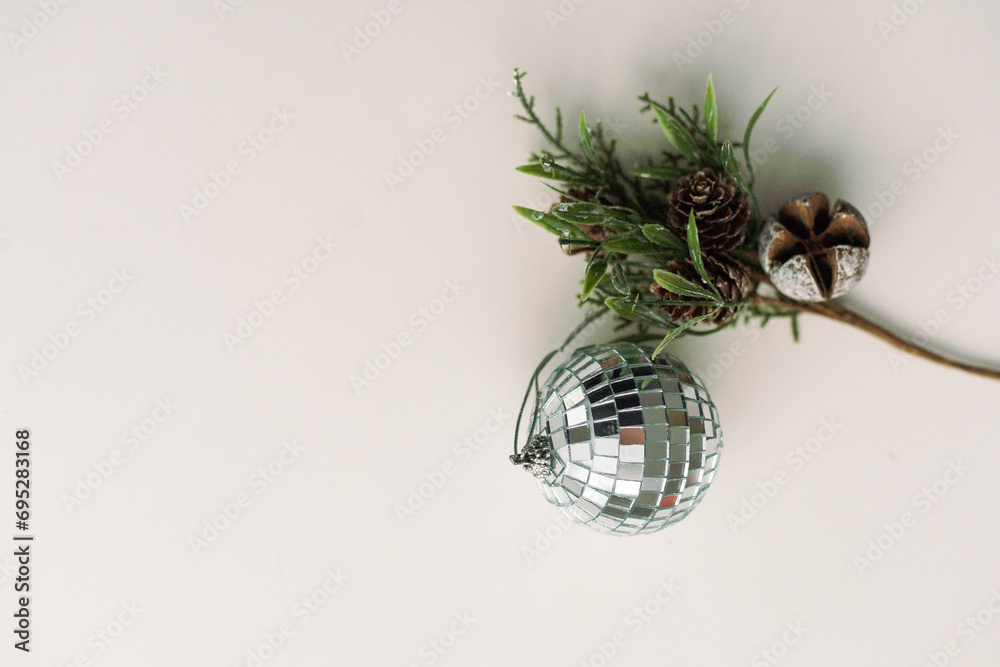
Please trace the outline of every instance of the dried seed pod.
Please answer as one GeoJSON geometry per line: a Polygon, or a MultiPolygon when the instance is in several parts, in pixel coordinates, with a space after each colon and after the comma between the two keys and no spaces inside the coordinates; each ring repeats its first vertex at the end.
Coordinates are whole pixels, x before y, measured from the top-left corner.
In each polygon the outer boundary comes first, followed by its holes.
{"type": "Polygon", "coordinates": [[[820,192],[786,203],[780,210],[778,216],[767,221],[760,235],[759,250],[762,266],[776,288],[785,295],[800,301],[823,301],[843,295],[863,276],[869,257],[870,236],[863,216],[855,207],[839,199],[831,207],[826,196],[820,192]]]}

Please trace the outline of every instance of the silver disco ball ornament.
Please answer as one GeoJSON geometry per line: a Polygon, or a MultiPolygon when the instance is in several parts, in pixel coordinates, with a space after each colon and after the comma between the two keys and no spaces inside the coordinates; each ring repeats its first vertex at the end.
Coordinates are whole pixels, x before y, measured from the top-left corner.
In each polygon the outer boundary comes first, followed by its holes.
{"type": "Polygon", "coordinates": [[[650,353],[633,343],[611,343],[580,348],[546,380],[534,430],[551,447],[551,466],[546,473],[534,470],[542,494],[571,518],[602,532],[627,535],[654,532],[685,517],[697,505],[709,487],[718,463],[722,442],[717,412],[704,385],[678,360],[664,353],[652,359],[650,353]]]}

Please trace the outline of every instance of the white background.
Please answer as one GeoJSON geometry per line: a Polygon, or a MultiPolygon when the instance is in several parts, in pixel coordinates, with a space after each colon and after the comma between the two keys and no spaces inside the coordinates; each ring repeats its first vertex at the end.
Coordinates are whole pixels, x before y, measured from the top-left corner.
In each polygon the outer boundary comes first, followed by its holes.
{"type": "Polygon", "coordinates": [[[940,310],[946,320],[929,344],[972,360],[999,362],[1000,284],[985,261],[996,257],[1000,6],[981,1],[909,3],[891,33],[892,3],[664,2],[547,2],[407,2],[365,47],[347,58],[342,50],[386,3],[248,1],[221,16],[210,0],[69,2],[43,22],[36,1],[9,0],[0,12],[0,250],[2,518],[2,665],[255,665],[249,654],[285,622],[295,630],[266,665],[756,665],[776,641],[781,665],[920,665],[955,641],[951,665],[994,665],[1000,653],[1000,618],[971,633],[959,628],[1000,590],[998,404],[1000,385],[916,360],[894,364],[886,344],[838,324],[804,318],[801,344],[793,344],[786,324],[678,342],[672,350],[708,381],[724,422],[725,450],[711,493],[690,519],[650,537],[617,539],[560,523],[526,474],[507,463],[517,404],[533,367],[582,317],[573,303],[583,259],[564,257],[551,237],[511,216],[510,204],[539,205],[545,187],[513,170],[541,141],[535,130],[513,120],[510,72],[519,65],[545,119],[559,103],[568,118],[605,119],[630,155],[665,146],[635,95],[698,101],[710,71],[719,93],[723,134],[737,139],[754,108],[776,84],[782,86],[757,128],[756,147],[773,140],[757,175],[765,210],[812,189],[846,199],[870,215],[873,252],[869,273],[844,303],[912,336],[940,310]],[[33,650],[28,657],[12,648],[13,439],[18,428],[30,428],[33,446],[33,650]],[[390,189],[384,175],[440,127],[447,139],[403,182],[390,189]],[[277,288],[285,300],[233,351],[224,338],[277,288]],[[350,380],[403,332],[411,343],[368,385],[356,390],[350,380]],[[197,216],[180,213],[231,159],[241,170],[197,216]],[[298,289],[282,278],[312,254],[321,236],[340,246],[298,289]],[[350,579],[304,622],[294,606],[338,570],[350,579]],[[106,118],[114,128],[69,174],[54,166],[106,118]],[[276,108],[293,117],[252,162],[239,147],[268,124],[276,108]],[[242,492],[253,502],[205,547],[190,544],[242,492]],[[788,479],[744,526],[732,523],[744,502],[779,471],[788,479]],[[402,523],[396,507],[443,467],[454,473],[402,523]],[[968,469],[926,513],[913,500],[957,462],[968,469]],[[91,320],[80,307],[124,268],[133,279],[91,320]],[[286,439],[305,449],[264,489],[250,477],[278,456],[286,439]],[[817,436],[825,418],[841,426],[813,458],[798,468],[785,457],[817,436]],[[179,406],[132,452],[121,435],[151,423],[158,398],[179,406]],[[143,83],[148,66],[166,75],[124,119],[116,100],[143,83]],[[117,449],[123,461],[79,504],[71,499],[117,449]],[[31,376],[32,357],[74,323],[79,331],[31,376]],[[110,645],[99,639],[129,602],[142,612],[110,645]],[[442,312],[436,302],[448,280],[465,288],[442,312]],[[869,567],[857,564],[880,538],[892,548],[869,567]],[[897,540],[882,535],[908,511],[916,520],[897,540]],[[654,601],[661,579],[680,587],[666,604],[654,601]],[[491,410],[506,416],[501,430],[482,438],[491,410]],[[807,629],[794,645],[781,646],[788,622],[807,629]],[[896,180],[904,187],[887,208],[873,207],[896,180]],[[926,150],[934,161],[925,172],[905,163],[926,150]],[[938,153],[934,139],[949,128],[958,138],[938,153]],[[609,660],[600,655],[618,632],[625,641],[609,660]],[[457,123],[445,115],[457,104],[475,108],[457,123]],[[455,444],[476,436],[485,443],[472,455],[455,444]],[[981,290],[968,300],[953,290],[966,282],[981,290]]]}

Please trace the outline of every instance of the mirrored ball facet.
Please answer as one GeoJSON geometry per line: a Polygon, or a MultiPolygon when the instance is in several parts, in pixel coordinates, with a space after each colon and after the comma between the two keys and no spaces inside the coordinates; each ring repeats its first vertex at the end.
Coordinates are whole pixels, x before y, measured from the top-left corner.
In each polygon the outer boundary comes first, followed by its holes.
{"type": "Polygon", "coordinates": [[[654,532],[685,517],[699,502],[712,481],[720,455],[722,439],[717,412],[703,383],[680,361],[664,353],[653,359],[649,352],[632,343],[614,343],[579,348],[549,376],[542,390],[542,403],[535,430],[550,437],[552,449],[552,470],[537,483],[544,496],[572,519],[602,532],[627,535],[654,532]]]}

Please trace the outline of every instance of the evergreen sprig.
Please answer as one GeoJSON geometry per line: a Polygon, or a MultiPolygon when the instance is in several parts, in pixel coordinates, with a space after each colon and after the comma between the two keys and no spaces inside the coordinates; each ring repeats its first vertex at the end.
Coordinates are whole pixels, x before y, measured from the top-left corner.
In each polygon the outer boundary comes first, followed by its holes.
{"type": "Polygon", "coordinates": [[[703,106],[680,107],[672,96],[663,104],[645,93],[639,97],[641,113],[651,113],[671,147],[626,171],[616,152],[616,140],[608,136],[600,120],[591,128],[584,113],[580,114],[575,145],[567,145],[561,108],[555,108],[554,129],[550,129],[537,114],[534,96],[528,96],[523,89],[524,72],[514,69],[514,94],[524,111],[515,118],[538,128],[548,146],[531,155],[530,162],[517,168],[520,172],[543,179],[562,199],[547,212],[515,206],[517,213],[554,235],[570,253],[585,252],[589,255],[581,284],[580,303],[606,307],[619,318],[621,327],[636,325],[632,340],[662,336],[656,354],[681,334],[707,335],[730,326],[740,318],[759,321],[762,326],[772,319],[790,317],[797,340],[796,309],[782,306],[780,297],[760,306],[754,298],[728,303],[706,272],[693,210],[689,215],[686,239],[677,238],[662,222],[663,201],[680,179],[707,167],[730,176],[752,202],[748,240],[731,254],[753,275],[753,294],[762,286],[753,245],[762,222],[754,188],[755,178],[748,151],[754,127],[777,89],[771,92],[750,118],[740,143],[720,139],[718,106],[712,77],[708,77],[703,106]],[[667,319],[662,307],[676,305],[705,307],[705,314],[680,323],[667,319]],[[702,285],[665,270],[669,261],[685,259],[694,265],[702,285]],[[734,309],[738,315],[720,326],[707,330],[694,328],[714,317],[721,309],[734,309]],[[678,299],[659,299],[649,292],[649,286],[655,283],[678,299]],[[737,149],[742,149],[742,163],[737,156],[737,149]]]}
{"type": "MultiPolygon", "coordinates": [[[[742,321],[764,327],[773,319],[788,319],[795,342],[799,339],[798,315],[807,313],[844,323],[870,334],[912,355],[976,375],[1000,381],[1000,369],[961,362],[923,347],[873,321],[834,302],[797,301],[776,292],[760,268],[756,244],[763,223],[754,189],[755,175],[749,152],[753,130],[777,90],[772,90],[751,116],[739,143],[719,137],[719,114],[713,80],[708,78],[703,106],[680,107],[672,97],[662,104],[643,93],[641,112],[650,112],[669,143],[669,148],[624,170],[614,142],[599,121],[591,128],[582,112],[579,118],[577,143],[570,147],[563,134],[562,110],[556,107],[554,131],[542,122],[535,109],[535,98],[526,96],[521,83],[526,73],[514,70],[515,94],[524,110],[517,118],[538,128],[548,144],[518,170],[546,180],[562,201],[546,212],[515,206],[517,212],[557,237],[569,254],[586,253],[588,257],[579,302],[596,306],[581,327],[609,310],[617,316],[620,329],[635,327],[620,338],[637,343],[659,340],[654,357],[679,335],[708,336],[742,321]],[[706,269],[694,211],[689,212],[684,239],[676,237],[678,211],[673,209],[667,226],[664,204],[681,179],[708,167],[730,176],[749,200],[751,207],[745,240],[740,247],[710,250],[715,264],[722,260],[740,265],[751,278],[751,286],[713,282],[706,269]],[[684,261],[695,267],[683,276],[669,267],[688,269],[684,261]],[[741,295],[739,302],[729,302],[724,293],[741,295]],[[680,321],[671,321],[666,312],[676,313],[680,321]]],[[[563,349],[574,338],[579,329],[564,342],[563,349]]],[[[536,391],[539,366],[533,379],[536,391]]]]}

